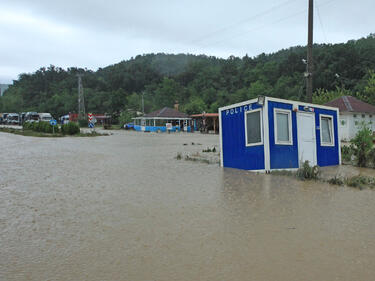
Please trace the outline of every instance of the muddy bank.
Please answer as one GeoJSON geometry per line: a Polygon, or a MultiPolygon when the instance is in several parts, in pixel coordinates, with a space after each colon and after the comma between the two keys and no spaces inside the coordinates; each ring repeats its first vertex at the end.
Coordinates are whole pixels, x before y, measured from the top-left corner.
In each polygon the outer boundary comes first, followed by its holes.
{"type": "Polygon", "coordinates": [[[40,139],[0,133],[0,144],[8,149],[1,151],[0,174],[0,280],[289,280],[372,280],[375,273],[375,243],[373,237],[375,229],[375,192],[333,187],[327,184],[314,182],[303,182],[288,177],[267,175],[220,168],[216,165],[175,160],[176,152],[195,153],[209,147],[218,146],[218,136],[195,134],[152,134],[118,131],[113,131],[113,135],[101,138],[71,138],[40,139]],[[201,146],[183,145],[191,142],[203,144],[201,146]]]}

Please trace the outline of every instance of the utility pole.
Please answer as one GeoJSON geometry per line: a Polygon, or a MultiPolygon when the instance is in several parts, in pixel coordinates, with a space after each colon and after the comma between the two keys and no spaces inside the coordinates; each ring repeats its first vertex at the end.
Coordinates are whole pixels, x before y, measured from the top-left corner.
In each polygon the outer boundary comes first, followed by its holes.
{"type": "Polygon", "coordinates": [[[308,36],[307,57],[307,72],[305,73],[306,79],[306,100],[309,104],[310,103],[312,102],[312,98],[313,78],[313,56],[312,52],[313,44],[313,0],[309,0],[308,19],[308,36]]]}
{"type": "Polygon", "coordinates": [[[144,107],[144,92],[142,92],[142,113],[145,114],[144,107]]]}
{"type": "Polygon", "coordinates": [[[82,78],[83,74],[79,74],[75,75],[78,77],[78,120],[86,119],[85,118],[85,109],[84,98],[82,82],[82,78]]]}

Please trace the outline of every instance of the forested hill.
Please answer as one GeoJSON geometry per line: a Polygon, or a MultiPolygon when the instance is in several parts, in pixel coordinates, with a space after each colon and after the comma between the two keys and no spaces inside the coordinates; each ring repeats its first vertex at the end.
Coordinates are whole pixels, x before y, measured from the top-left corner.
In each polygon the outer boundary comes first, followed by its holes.
{"type": "MultiPolygon", "coordinates": [[[[84,73],[83,84],[87,112],[108,113],[130,112],[125,109],[140,110],[142,93],[144,95],[145,111],[149,112],[164,106],[172,106],[177,99],[182,110],[188,113],[216,112],[218,107],[264,95],[303,101],[305,94],[305,83],[304,74],[306,66],[303,61],[306,57],[306,47],[297,46],[270,54],[261,54],[255,57],[231,57],[224,59],[213,57],[180,54],[176,55],[164,54],[146,54],[94,71],[76,68],[63,69],[53,66],[42,68],[31,74],[21,74],[0,100],[0,112],[16,112],[27,111],[50,112],[56,116],[77,111],[77,73],[84,73]]],[[[341,44],[314,45],[314,81],[315,101],[322,102],[329,97],[333,97],[342,94],[351,94],[375,105],[375,34],[367,37],[341,44]]]]}

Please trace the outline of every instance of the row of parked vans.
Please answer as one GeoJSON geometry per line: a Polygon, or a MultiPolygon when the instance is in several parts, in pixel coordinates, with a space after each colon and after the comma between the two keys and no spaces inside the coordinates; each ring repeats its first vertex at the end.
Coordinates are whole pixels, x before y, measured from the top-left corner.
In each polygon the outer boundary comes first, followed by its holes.
{"type": "Polygon", "coordinates": [[[21,112],[23,113],[4,113],[0,114],[0,124],[11,125],[21,125],[26,122],[37,122],[41,121],[48,122],[53,119],[52,115],[49,113],[26,112],[25,112],[21,112]]]}

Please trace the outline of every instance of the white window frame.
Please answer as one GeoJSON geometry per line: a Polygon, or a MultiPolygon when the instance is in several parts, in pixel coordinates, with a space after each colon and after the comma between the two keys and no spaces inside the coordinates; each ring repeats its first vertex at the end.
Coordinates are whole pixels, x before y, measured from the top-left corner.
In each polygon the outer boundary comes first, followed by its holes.
{"type": "Polygon", "coordinates": [[[263,145],[263,120],[262,116],[263,116],[262,112],[262,108],[258,108],[258,109],[246,111],[244,112],[245,126],[245,143],[246,147],[256,146],[263,145]],[[260,129],[261,141],[257,143],[254,143],[248,144],[247,127],[247,114],[258,112],[259,110],[260,114],[259,112],[260,118],[260,129]]]}
{"type": "Polygon", "coordinates": [[[320,136],[320,142],[321,146],[325,146],[334,147],[335,145],[334,125],[334,117],[331,115],[320,114],[319,118],[320,136]],[[322,117],[329,118],[330,118],[331,122],[331,141],[330,143],[324,142],[322,140],[322,117]]]}
{"type": "Polygon", "coordinates": [[[293,145],[293,141],[292,130],[293,126],[292,125],[292,117],[291,110],[282,109],[278,108],[274,108],[274,136],[275,144],[280,145],[293,145]],[[288,119],[289,141],[278,141],[277,138],[277,134],[278,130],[277,125],[277,113],[286,114],[288,115],[288,119]]]}

